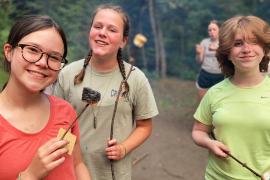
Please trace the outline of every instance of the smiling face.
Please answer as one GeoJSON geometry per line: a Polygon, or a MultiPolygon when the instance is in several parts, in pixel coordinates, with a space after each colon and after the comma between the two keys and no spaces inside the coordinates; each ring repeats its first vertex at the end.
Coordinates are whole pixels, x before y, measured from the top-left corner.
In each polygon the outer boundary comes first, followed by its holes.
{"type": "Polygon", "coordinates": [[[89,43],[91,47],[92,51],[92,55],[97,58],[106,59],[116,59],[117,53],[119,48],[123,48],[125,45],[127,41],[127,37],[124,37],[123,33],[124,31],[124,22],[122,16],[117,12],[111,9],[102,9],[97,12],[95,16],[90,30],[89,37],[89,43]]]}
{"type": "MultiPolygon", "coordinates": [[[[10,75],[9,84],[17,88],[24,88],[32,92],[38,92],[46,87],[55,81],[59,71],[54,71],[48,68],[47,61],[47,55],[43,55],[41,59],[35,63],[30,63],[25,60],[22,55],[22,48],[17,46],[17,47],[12,48],[10,44],[4,44],[4,51],[7,61],[10,63],[11,67],[10,75]]],[[[44,52],[51,54],[56,54],[63,55],[64,51],[64,46],[63,41],[61,37],[57,31],[53,28],[48,28],[50,29],[46,29],[33,32],[25,36],[20,40],[18,44],[23,44],[32,45],[40,49],[44,52]]]]}
{"type": "Polygon", "coordinates": [[[232,62],[235,68],[235,72],[250,72],[252,71],[256,72],[260,72],[259,66],[261,61],[264,56],[264,51],[262,47],[259,43],[255,36],[251,34],[247,37],[246,37],[241,33],[237,32],[235,36],[233,44],[233,46],[229,55],[229,58],[232,62]]]}
{"type": "Polygon", "coordinates": [[[270,46],[270,28],[268,24],[263,20],[255,16],[235,16],[225,21],[221,27],[219,33],[219,47],[216,55],[223,73],[228,77],[233,76],[236,71],[247,71],[251,70],[263,72],[265,72],[268,70],[270,46]],[[259,67],[257,66],[259,62],[259,67]]]}

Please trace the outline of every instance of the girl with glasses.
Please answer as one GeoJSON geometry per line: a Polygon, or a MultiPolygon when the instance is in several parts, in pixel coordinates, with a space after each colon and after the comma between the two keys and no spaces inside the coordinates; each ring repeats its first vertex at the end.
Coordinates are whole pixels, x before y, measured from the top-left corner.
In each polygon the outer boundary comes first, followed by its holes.
{"type": "Polygon", "coordinates": [[[75,111],[68,103],[61,99],[56,97],[46,95],[41,91],[57,79],[58,71],[63,67],[67,53],[67,44],[64,32],[49,16],[28,15],[19,19],[10,30],[7,43],[5,43],[3,48],[5,57],[6,68],[9,73],[9,77],[8,81],[0,94],[0,173],[1,179],[9,180],[18,179],[26,180],[35,179],[44,179],[49,180],[62,179],[69,180],[82,179],[86,180],[91,178],[88,171],[81,159],[79,129],[77,124],[71,129],[71,133],[75,135],[77,139],[72,153],[68,154],[68,150],[67,146],[70,142],[66,140],[61,140],[57,136],[60,128],[67,129],[76,115],[75,111]]]}

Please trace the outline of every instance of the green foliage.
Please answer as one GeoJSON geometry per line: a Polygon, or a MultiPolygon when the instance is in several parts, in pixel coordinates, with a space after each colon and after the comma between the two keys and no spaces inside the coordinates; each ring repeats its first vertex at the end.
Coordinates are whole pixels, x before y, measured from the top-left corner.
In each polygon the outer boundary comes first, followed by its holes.
{"type": "MultiPolygon", "coordinates": [[[[155,57],[154,41],[149,18],[148,0],[90,0],[57,0],[59,1],[51,0],[0,0],[0,42],[2,46],[6,40],[10,27],[16,18],[24,14],[47,14],[54,18],[63,28],[66,33],[68,41],[68,56],[69,62],[82,58],[88,53],[88,33],[90,26],[91,15],[96,6],[105,3],[113,3],[122,6],[129,14],[131,21],[131,29],[129,39],[129,44],[127,52],[136,52],[136,66],[143,68],[142,53],[132,45],[132,41],[136,33],[142,33],[149,39],[144,48],[147,64],[146,74],[153,78],[158,78],[157,73],[155,71],[155,57]]],[[[180,0],[156,0],[155,3],[156,12],[162,27],[164,38],[167,57],[167,69],[168,75],[188,79],[195,79],[199,68],[194,59],[195,55],[194,45],[207,36],[207,25],[210,20],[216,19],[222,22],[231,17],[239,14],[244,15],[254,14],[261,17],[270,23],[270,2],[265,0],[180,0]]],[[[0,53],[1,62],[3,60],[2,50],[0,53]]]]}
{"type": "Polygon", "coordinates": [[[147,78],[154,80],[158,80],[159,79],[159,75],[154,71],[149,71],[146,69],[142,69],[142,70],[145,74],[147,78]]]}
{"type": "MultiPolygon", "coordinates": [[[[10,12],[14,11],[14,8],[11,2],[12,1],[5,0],[1,0],[0,3],[0,37],[0,47],[3,47],[3,45],[7,40],[8,35],[9,31],[9,30],[11,26],[12,21],[9,16],[8,16],[10,12]]],[[[0,60],[1,64],[0,67],[2,66],[3,60],[4,59],[2,49],[0,52],[0,60]]]]}
{"type": "Polygon", "coordinates": [[[241,0],[237,1],[233,0],[206,0],[202,1],[196,0],[168,0],[170,1],[162,0],[156,0],[157,5],[156,8],[160,12],[160,16],[164,33],[165,44],[167,56],[168,70],[168,75],[179,77],[186,79],[195,79],[197,73],[199,68],[196,67],[195,60],[195,53],[194,46],[204,38],[208,36],[207,31],[207,27],[210,20],[216,19],[222,22],[231,17],[237,15],[248,15],[253,14],[259,16],[268,12],[268,16],[264,14],[265,20],[270,19],[269,1],[260,0],[241,0]],[[258,11],[263,10],[265,11],[258,11]]]}
{"type": "Polygon", "coordinates": [[[1,90],[4,84],[5,83],[6,83],[8,79],[8,74],[2,69],[4,68],[0,68],[0,88],[1,90]]]}

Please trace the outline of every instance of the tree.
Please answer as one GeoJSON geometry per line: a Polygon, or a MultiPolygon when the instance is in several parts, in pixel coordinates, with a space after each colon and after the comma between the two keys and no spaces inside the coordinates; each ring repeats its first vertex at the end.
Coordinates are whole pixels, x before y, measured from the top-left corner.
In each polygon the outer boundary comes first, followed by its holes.
{"type": "MultiPolygon", "coordinates": [[[[9,15],[14,9],[14,7],[11,1],[9,0],[1,0],[0,3],[0,20],[1,18],[0,25],[0,46],[3,47],[3,45],[7,40],[8,35],[10,27],[11,27],[12,20],[10,19],[9,15]]],[[[3,54],[1,50],[0,52],[1,65],[2,67],[3,59],[3,54]]]]}
{"type": "MultiPolygon", "coordinates": [[[[82,58],[87,54],[88,49],[88,34],[91,16],[95,7],[101,4],[110,2],[122,6],[129,15],[132,24],[128,45],[124,52],[128,52],[137,51],[135,59],[137,66],[150,72],[152,71],[161,77],[172,76],[188,79],[195,79],[199,67],[195,62],[195,54],[194,45],[207,36],[207,26],[210,20],[216,19],[222,22],[231,17],[237,15],[248,15],[253,14],[259,16],[270,23],[270,18],[269,1],[263,0],[206,0],[202,1],[198,0],[110,0],[61,0],[57,1],[53,0],[0,0],[0,39],[2,44],[6,41],[10,26],[16,18],[24,14],[46,14],[51,16],[61,25],[66,33],[68,42],[68,57],[69,61],[76,60],[82,58]],[[141,33],[145,35],[148,40],[143,49],[140,50],[132,45],[133,38],[137,33],[141,33]]],[[[2,57],[1,50],[0,57],[2,57]]]]}
{"type": "Polygon", "coordinates": [[[155,0],[149,0],[148,3],[150,20],[154,38],[155,49],[155,53],[156,71],[161,77],[161,78],[165,78],[167,74],[167,70],[166,55],[164,43],[163,39],[163,35],[159,20],[156,14],[155,0]]]}

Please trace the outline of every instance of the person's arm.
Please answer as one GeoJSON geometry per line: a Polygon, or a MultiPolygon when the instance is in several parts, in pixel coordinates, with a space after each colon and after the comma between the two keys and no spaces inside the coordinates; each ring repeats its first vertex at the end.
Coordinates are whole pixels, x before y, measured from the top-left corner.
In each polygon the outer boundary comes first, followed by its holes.
{"type": "Polygon", "coordinates": [[[200,44],[196,44],[195,51],[196,49],[196,60],[200,65],[203,61],[204,53],[204,49],[202,45],[200,44]]]}
{"type": "Polygon", "coordinates": [[[211,131],[211,127],[204,124],[198,121],[195,121],[192,131],[192,138],[195,143],[200,146],[208,149],[214,154],[219,157],[228,157],[229,150],[227,146],[226,146],[222,143],[216,140],[211,139],[209,135],[211,131]]]}
{"type": "Polygon", "coordinates": [[[90,172],[88,170],[82,159],[80,145],[80,143],[78,142],[75,143],[74,152],[74,166],[77,179],[78,180],[91,180],[90,172]]]}
{"type": "Polygon", "coordinates": [[[128,138],[124,141],[120,143],[115,140],[115,139],[108,141],[108,148],[106,148],[106,151],[108,159],[117,160],[119,160],[125,157],[125,155],[129,153],[135,149],[143,143],[150,135],[152,131],[152,120],[150,117],[149,119],[141,120],[137,120],[136,122],[136,126],[135,128],[128,138]]]}

